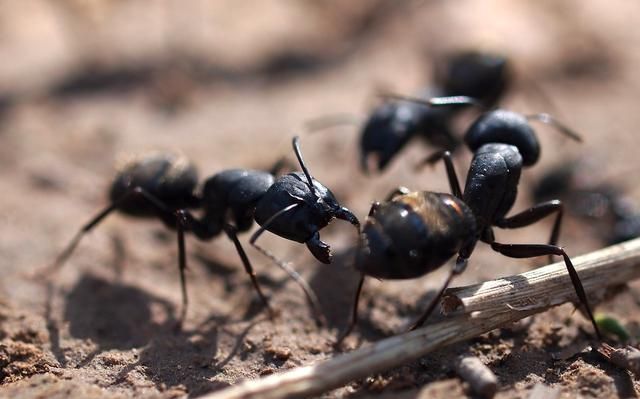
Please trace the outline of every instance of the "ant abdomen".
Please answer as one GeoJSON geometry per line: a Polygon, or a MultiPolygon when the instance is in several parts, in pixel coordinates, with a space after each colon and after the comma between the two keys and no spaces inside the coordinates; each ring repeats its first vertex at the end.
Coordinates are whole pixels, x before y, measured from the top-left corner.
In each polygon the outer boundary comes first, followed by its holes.
{"type": "Polygon", "coordinates": [[[399,196],[389,202],[375,205],[362,230],[360,247],[355,266],[366,275],[386,279],[408,279],[421,276],[436,269],[461,250],[463,246],[475,237],[476,231],[475,217],[467,205],[459,199],[449,194],[428,192],[415,192],[399,196]]]}
{"type": "MultiPolygon", "coordinates": [[[[124,197],[132,188],[140,188],[157,198],[172,209],[197,207],[197,200],[194,194],[198,181],[197,168],[187,159],[181,155],[162,153],[153,153],[135,159],[124,164],[117,174],[110,188],[109,197],[112,202],[124,197]]],[[[156,208],[150,207],[146,199],[138,196],[131,196],[119,206],[119,210],[130,215],[142,217],[151,217],[157,214],[156,208]]]]}
{"type": "Polygon", "coordinates": [[[498,109],[484,114],[479,117],[468,130],[464,139],[471,151],[474,152],[483,145],[489,143],[501,143],[510,144],[516,146],[522,156],[523,166],[530,166],[536,163],[540,155],[540,147],[536,134],[529,124],[527,118],[523,115],[510,111],[498,109]]]}

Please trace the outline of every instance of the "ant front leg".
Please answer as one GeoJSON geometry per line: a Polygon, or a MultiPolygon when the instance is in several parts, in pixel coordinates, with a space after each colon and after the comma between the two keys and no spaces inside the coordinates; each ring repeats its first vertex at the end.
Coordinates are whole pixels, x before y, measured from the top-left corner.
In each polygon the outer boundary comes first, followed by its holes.
{"type": "Polygon", "coordinates": [[[416,320],[408,330],[411,331],[416,329],[422,326],[434,310],[439,303],[446,289],[447,289],[454,277],[462,273],[467,268],[468,259],[462,256],[458,256],[455,264],[451,270],[449,275],[445,281],[443,285],[419,319],[416,320]]]}
{"type": "Polygon", "coordinates": [[[235,226],[228,224],[224,224],[223,228],[229,239],[233,242],[240,257],[243,263],[245,270],[250,277],[253,286],[264,305],[268,310],[272,318],[275,314],[266,297],[262,291],[257,280],[255,272],[252,265],[237,236],[237,229],[235,226]]]}
{"type": "Polygon", "coordinates": [[[417,165],[419,169],[422,165],[427,164],[433,165],[438,161],[442,159],[445,164],[447,175],[451,191],[454,196],[462,200],[462,192],[452,159],[451,152],[449,151],[440,151],[431,155],[424,159],[421,163],[417,165]]]}
{"type": "Polygon", "coordinates": [[[359,300],[362,289],[364,283],[365,275],[366,274],[362,273],[359,280],[357,288],[355,294],[351,314],[351,318],[348,325],[345,329],[338,337],[334,345],[336,348],[340,346],[343,341],[351,332],[355,326],[357,322],[358,316],[358,308],[359,300]]]}
{"type": "MultiPolygon", "coordinates": [[[[559,200],[551,200],[535,205],[529,209],[512,216],[499,220],[494,224],[498,227],[503,228],[518,228],[527,226],[533,224],[547,216],[555,212],[556,216],[552,229],[549,241],[549,245],[555,246],[558,242],[563,214],[563,203],[559,200]]],[[[553,257],[551,254],[548,259],[553,262],[553,257]]]]}
{"type": "Polygon", "coordinates": [[[547,255],[555,255],[562,256],[578,298],[584,306],[592,325],[599,340],[602,340],[602,336],[593,316],[591,308],[588,302],[586,294],[579,277],[569,257],[566,253],[563,248],[554,245],[536,244],[504,244],[493,242],[491,245],[492,249],[506,256],[514,258],[529,258],[547,255]]]}
{"type": "MultiPolygon", "coordinates": [[[[294,203],[282,209],[269,218],[250,238],[250,244],[264,255],[270,259],[283,270],[300,286],[312,307],[314,312],[317,324],[322,325],[327,323],[322,313],[319,300],[313,290],[300,274],[289,266],[289,264],[284,262],[279,259],[269,251],[256,243],[257,239],[261,236],[276,219],[285,213],[300,205],[299,203],[294,203]]],[[[327,249],[320,252],[323,254],[330,254],[328,245],[319,240],[327,249]]],[[[308,240],[307,245],[311,251],[310,244],[308,240]]],[[[312,250],[313,255],[317,254],[312,250]]],[[[315,234],[319,237],[318,233],[315,234]]]]}

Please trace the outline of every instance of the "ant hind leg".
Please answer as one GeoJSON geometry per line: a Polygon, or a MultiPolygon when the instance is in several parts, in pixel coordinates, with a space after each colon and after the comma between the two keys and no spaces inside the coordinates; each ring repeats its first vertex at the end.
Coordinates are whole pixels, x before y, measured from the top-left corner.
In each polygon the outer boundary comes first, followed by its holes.
{"type": "Polygon", "coordinates": [[[602,340],[602,336],[595,320],[584,289],[580,279],[569,257],[566,253],[563,248],[554,245],[542,244],[504,244],[493,242],[491,245],[492,249],[506,256],[514,258],[529,258],[547,255],[555,255],[562,256],[573,285],[577,296],[585,309],[596,334],[599,340],[602,340]]]}

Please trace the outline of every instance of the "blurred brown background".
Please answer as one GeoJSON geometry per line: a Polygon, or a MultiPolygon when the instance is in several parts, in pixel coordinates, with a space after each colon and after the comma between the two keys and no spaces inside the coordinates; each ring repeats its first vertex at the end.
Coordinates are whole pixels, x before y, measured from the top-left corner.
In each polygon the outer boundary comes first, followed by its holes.
{"type": "MultiPolygon", "coordinates": [[[[345,324],[354,281],[348,249],[355,243],[353,229],[340,221],[322,233],[338,253],[335,265],[319,265],[301,246],[270,235],[264,245],[294,264],[318,291],[332,325],[317,330],[298,288],[256,251],[248,250],[274,305],[286,315],[271,322],[251,302],[254,294],[231,243],[222,236],[209,244],[188,240],[191,305],[185,330],[177,335],[171,329],[180,300],[174,235],[159,224],[113,216],[87,237],[50,288],[24,276],[51,262],[77,229],[105,204],[105,194],[119,160],[151,149],[183,152],[198,165],[202,178],[231,167],[265,168],[283,154],[291,155],[290,140],[308,119],[340,111],[365,115],[378,100],[374,95],[379,86],[410,95],[429,83],[435,61],[458,49],[488,50],[508,55],[514,66],[517,81],[502,105],[521,112],[550,111],[582,134],[585,142],[576,145],[544,127],[537,128],[544,153],[538,165],[524,172],[516,211],[530,205],[528,189],[547,169],[565,160],[587,155],[600,165],[594,178],[619,182],[633,199],[639,200],[637,146],[640,34],[634,20],[640,4],[628,1],[591,2],[575,1],[265,1],[0,0],[0,265],[3,271],[0,287],[0,395],[52,395],[67,390],[77,397],[92,395],[167,397],[194,396],[235,382],[331,356],[330,342],[345,324]]],[[[341,388],[329,396],[417,396],[422,388],[439,398],[463,391],[446,366],[455,354],[468,349],[481,353],[501,379],[500,397],[523,397],[538,381],[559,386],[568,397],[630,396],[639,387],[623,373],[587,355],[556,361],[549,354],[589,341],[589,326],[569,305],[538,317],[531,327],[517,333],[497,333],[442,351],[415,364],[341,388]]],[[[313,175],[332,189],[341,202],[363,219],[371,203],[398,185],[437,191],[448,191],[443,168],[413,172],[413,164],[431,150],[416,141],[380,176],[364,177],[357,168],[358,129],[346,127],[302,137],[302,149],[313,175]]],[[[362,308],[363,320],[350,343],[351,347],[393,333],[414,317],[443,277],[442,271],[414,281],[367,283],[362,308]]],[[[467,272],[455,284],[464,284],[522,271],[545,262],[507,259],[480,245],[467,272]]],[[[602,246],[578,220],[567,220],[561,242],[573,256],[602,246]]],[[[633,288],[600,308],[634,328],[640,319],[633,288]]],[[[497,232],[504,242],[545,242],[551,225],[547,222],[518,231],[497,232]]],[[[455,160],[463,176],[471,156],[464,148],[455,160]]]]}

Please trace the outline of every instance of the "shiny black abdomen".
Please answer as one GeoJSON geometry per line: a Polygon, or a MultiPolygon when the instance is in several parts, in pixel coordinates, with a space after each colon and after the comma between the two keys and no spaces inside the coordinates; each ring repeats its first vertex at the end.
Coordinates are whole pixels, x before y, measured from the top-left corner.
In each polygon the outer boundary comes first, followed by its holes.
{"type": "Polygon", "coordinates": [[[418,277],[436,269],[457,253],[467,244],[473,241],[476,235],[476,225],[473,213],[461,200],[449,194],[428,192],[416,192],[397,197],[392,201],[381,204],[363,226],[356,264],[357,268],[367,275],[387,279],[408,279],[418,277]]]}
{"type": "MultiPolygon", "coordinates": [[[[160,200],[172,209],[188,208],[197,206],[194,191],[197,185],[197,171],[193,164],[183,157],[173,154],[152,154],[134,160],[124,165],[117,174],[110,188],[109,196],[111,201],[116,201],[132,189],[138,186],[160,200]]],[[[120,206],[119,210],[130,215],[142,217],[151,217],[157,215],[157,210],[146,200],[139,197],[133,197],[120,206]]]]}

